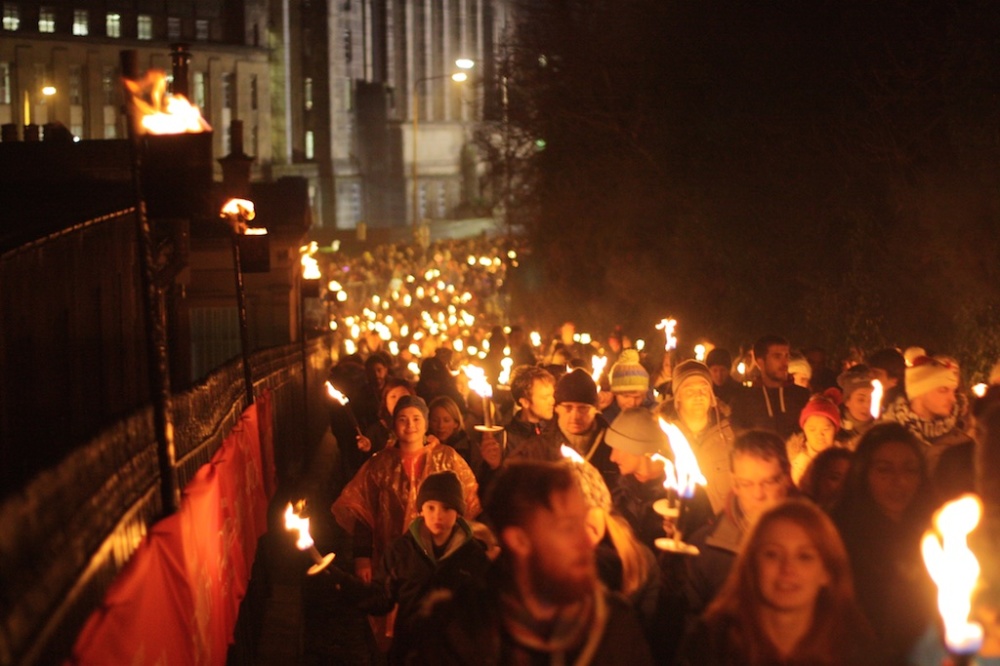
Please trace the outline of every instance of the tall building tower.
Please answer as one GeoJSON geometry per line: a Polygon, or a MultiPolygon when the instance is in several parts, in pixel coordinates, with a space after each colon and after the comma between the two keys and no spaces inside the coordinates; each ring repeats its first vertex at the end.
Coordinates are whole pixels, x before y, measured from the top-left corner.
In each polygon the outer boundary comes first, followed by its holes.
{"type": "Polygon", "coordinates": [[[475,123],[482,117],[483,91],[489,88],[495,38],[493,0],[337,0],[328,4],[329,88],[331,135],[330,151],[336,187],[336,227],[352,228],[363,222],[369,226],[402,226],[424,220],[464,217],[479,199],[476,155],[471,139],[475,123]],[[450,80],[461,57],[476,62],[465,84],[450,80]]]}

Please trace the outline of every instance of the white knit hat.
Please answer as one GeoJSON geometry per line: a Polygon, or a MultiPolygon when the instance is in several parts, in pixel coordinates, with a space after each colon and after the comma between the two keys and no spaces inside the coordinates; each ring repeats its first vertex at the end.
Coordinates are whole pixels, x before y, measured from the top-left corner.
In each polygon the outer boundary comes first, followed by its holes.
{"type": "Polygon", "coordinates": [[[906,391],[908,399],[912,399],[944,386],[956,389],[959,385],[959,364],[953,359],[942,356],[929,357],[921,356],[913,359],[913,366],[906,368],[906,391]]]}

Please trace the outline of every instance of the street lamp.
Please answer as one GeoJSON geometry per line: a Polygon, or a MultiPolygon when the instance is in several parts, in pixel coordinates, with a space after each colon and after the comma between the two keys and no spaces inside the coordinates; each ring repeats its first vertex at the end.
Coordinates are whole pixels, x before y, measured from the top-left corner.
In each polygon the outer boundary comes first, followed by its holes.
{"type": "Polygon", "coordinates": [[[417,241],[419,231],[418,226],[420,217],[419,210],[419,202],[418,179],[419,174],[418,161],[419,104],[419,86],[428,81],[449,78],[456,82],[461,83],[468,79],[467,70],[473,68],[475,64],[473,60],[466,58],[460,58],[455,61],[455,66],[460,70],[450,74],[422,77],[415,80],[412,87],[412,164],[411,168],[412,190],[412,221],[414,240],[417,241]]]}

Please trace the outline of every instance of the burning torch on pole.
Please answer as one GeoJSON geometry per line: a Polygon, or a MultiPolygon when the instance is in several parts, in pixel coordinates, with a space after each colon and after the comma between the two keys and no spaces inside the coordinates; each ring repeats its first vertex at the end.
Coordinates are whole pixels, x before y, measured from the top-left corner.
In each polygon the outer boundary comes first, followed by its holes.
{"type": "Polygon", "coordinates": [[[307,571],[308,575],[315,575],[325,570],[335,557],[335,552],[324,555],[319,552],[309,532],[310,519],[301,516],[305,503],[303,499],[294,504],[289,501],[284,516],[286,530],[298,532],[296,547],[300,550],[309,554],[314,563],[307,571]]]}
{"type": "Polygon", "coordinates": [[[245,199],[232,198],[225,203],[220,212],[220,217],[226,219],[232,230],[232,250],[233,258],[242,355],[247,405],[254,404],[254,394],[252,374],[250,362],[250,347],[242,263],[240,247],[240,237],[250,231],[247,223],[255,218],[255,207],[253,202],[245,199]]]}
{"type": "Polygon", "coordinates": [[[327,381],[325,385],[328,395],[344,407],[352,426],[356,431],[359,436],[364,436],[362,432],[351,407],[349,405],[349,398],[332,385],[331,381],[327,381]]]}
{"type": "Polygon", "coordinates": [[[475,430],[486,433],[495,433],[503,430],[502,426],[498,426],[493,423],[492,406],[492,387],[485,376],[485,371],[481,368],[471,365],[467,365],[463,368],[468,378],[470,390],[479,395],[482,401],[484,424],[475,426],[475,430]]]}
{"type": "Polygon", "coordinates": [[[664,487],[667,492],[667,498],[658,500],[653,504],[653,509],[673,526],[672,537],[656,538],[655,545],[662,550],[685,555],[698,555],[700,551],[696,546],[683,542],[680,528],[680,521],[684,513],[684,500],[693,498],[696,485],[706,486],[707,482],[698,465],[697,460],[685,436],[677,426],[660,418],[658,423],[662,431],[667,435],[674,457],[673,461],[659,454],[652,454],[653,459],[663,462],[665,469],[664,487]]]}

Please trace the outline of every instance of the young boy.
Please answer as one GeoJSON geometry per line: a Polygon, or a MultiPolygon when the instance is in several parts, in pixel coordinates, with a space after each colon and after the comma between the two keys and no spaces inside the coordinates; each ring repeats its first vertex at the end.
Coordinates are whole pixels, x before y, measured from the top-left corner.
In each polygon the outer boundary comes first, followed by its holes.
{"type": "Polygon", "coordinates": [[[416,499],[421,513],[410,525],[406,533],[392,542],[374,576],[371,585],[365,586],[356,578],[342,574],[350,579],[346,586],[359,595],[359,607],[375,616],[387,613],[398,603],[390,661],[405,648],[407,627],[420,610],[422,600],[430,593],[440,589],[454,590],[470,580],[483,578],[490,563],[486,543],[473,535],[473,527],[461,517],[465,507],[464,492],[458,477],[450,470],[428,475],[420,487],[416,499]]]}

